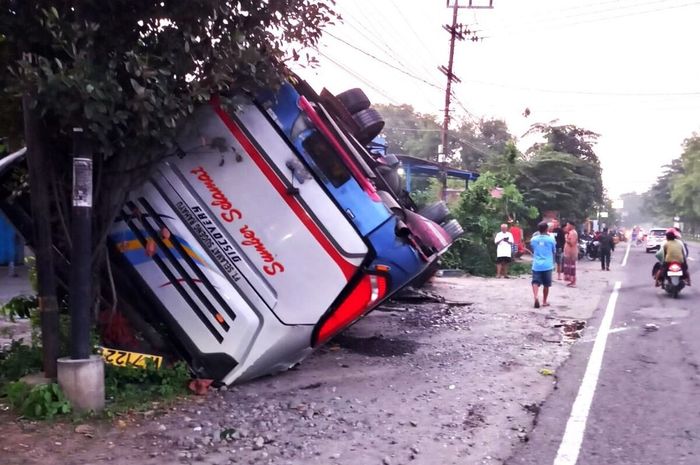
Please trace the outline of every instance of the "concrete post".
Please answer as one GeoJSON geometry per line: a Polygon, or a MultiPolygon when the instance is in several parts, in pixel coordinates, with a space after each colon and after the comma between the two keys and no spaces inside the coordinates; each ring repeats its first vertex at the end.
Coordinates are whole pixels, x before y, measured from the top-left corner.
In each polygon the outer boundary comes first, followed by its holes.
{"type": "Polygon", "coordinates": [[[105,403],[104,374],[104,362],[101,356],[92,355],[88,358],[75,360],[69,357],[58,358],[58,382],[75,411],[80,413],[92,411],[98,412],[104,409],[105,403]]]}

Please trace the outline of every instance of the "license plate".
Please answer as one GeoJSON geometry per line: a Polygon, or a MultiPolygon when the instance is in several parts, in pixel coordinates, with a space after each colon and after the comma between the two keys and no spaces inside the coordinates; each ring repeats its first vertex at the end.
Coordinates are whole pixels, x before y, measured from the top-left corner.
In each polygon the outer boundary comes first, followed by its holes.
{"type": "Polygon", "coordinates": [[[103,347],[98,347],[98,353],[102,356],[106,363],[117,366],[133,366],[142,368],[146,367],[147,360],[151,360],[153,365],[158,368],[160,368],[164,357],[160,356],[133,352],[103,347]]]}
{"type": "Polygon", "coordinates": [[[675,271],[677,272],[672,271],[668,271],[667,274],[669,276],[682,276],[683,272],[681,271],[675,271]]]}

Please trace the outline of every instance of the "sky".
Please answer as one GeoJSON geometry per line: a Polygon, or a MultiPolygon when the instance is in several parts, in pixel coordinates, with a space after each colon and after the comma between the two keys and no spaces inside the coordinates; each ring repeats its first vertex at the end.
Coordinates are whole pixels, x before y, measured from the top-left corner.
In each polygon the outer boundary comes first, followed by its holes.
{"type": "MultiPolygon", "coordinates": [[[[484,40],[456,43],[454,72],[462,81],[454,85],[456,100],[451,108],[455,117],[504,119],[524,151],[533,141],[522,137],[532,123],[557,121],[561,124],[574,124],[601,134],[596,151],[603,165],[603,181],[611,199],[628,192],[644,192],[652,185],[664,165],[681,154],[683,140],[700,130],[700,62],[693,52],[700,43],[700,1],[682,0],[493,0],[493,9],[459,9],[459,21],[484,40]],[[527,118],[522,114],[527,107],[531,113],[527,118]]],[[[442,26],[451,22],[453,9],[446,7],[446,0],[337,0],[336,9],[344,19],[335,26],[328,27],[316,52],[320,66],[296,70],[318,90],[324,87],[335,93],[360,86],[374,103],[410,104],[419,112],[441,115],[446,77],[437,68],[448,63],[449,33],[442,26]]],[[[486,6],[489,0],[472,0],[473,5],[486,6]]]]}

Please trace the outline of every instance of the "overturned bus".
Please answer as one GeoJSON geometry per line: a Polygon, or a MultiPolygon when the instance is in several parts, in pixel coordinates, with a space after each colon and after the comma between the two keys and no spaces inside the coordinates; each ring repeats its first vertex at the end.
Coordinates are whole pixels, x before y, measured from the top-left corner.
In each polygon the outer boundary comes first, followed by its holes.
{"type": "Polygon", "coordinates": [[[396,157],[373,152],[367,148],[385,124],[362,91],[356,88],[335,96],[324,89],[319,95],[305,82],[292,77],[275,92],[237,98],[230,112],[216,99],[196,110],[180,131],[178,156],[163,160],[141,187],[130,193],[109,235],[113,263],[121,278],[118,282],[145,320],[157,326],[197,376],[228,384],[288,369],[395,293],[433,270],[436,260],[463,231],[457,222],[449,219],[446,207],[433,205],[421,215],[402,188],[396,157]]]}

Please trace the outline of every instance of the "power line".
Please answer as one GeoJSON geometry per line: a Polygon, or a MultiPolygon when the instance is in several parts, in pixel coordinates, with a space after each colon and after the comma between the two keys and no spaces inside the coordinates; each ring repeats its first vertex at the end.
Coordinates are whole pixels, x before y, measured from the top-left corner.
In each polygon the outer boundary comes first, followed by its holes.
{"type": "Polygon", "coordinates": [[[467,80],[468,82],[482,85],[509,89],[552,94],[564,94],[590,96],[623,97],[649,97],[700,96],[700,91],[676,92],[629,92],[607,91],[568,90],[558,89],[551,89],[521,86],[478,80],[467,80]]]}
{"type": "MultiPolygon", "coordinates": [[[[410,22],[403,13],[403,12],[396,4],[394,0],[390,0],[390,2],[393,7],[398,13],[402,20],[407,26],[409,30],[415,38],[417,43],[420,45],[427,54],[426,56],[432,59],[433,53],[429,50],[425,44],[424,40],[421,39],[419,35],[410,22]]],[[[423,65],[424,70],[429,71],[423,65]]]]}
{"type": "MultiPolygon", "coordinates": [[[[607,91],[568,90],[560,89],[550,89],[513,85],[502,83],[470,79],[463,80],[470,83],[494,87],[532,92],[548,93],[553,94],[568,94],[590,96],[608,96],[631,97],[642,97],[646,96],[653,97],[692,96],[700,95],[700,91],[678,92],[629,92],[607,91]]],[[[444,90],[441,86],[430,82],[410,72],[384,60],[340,38],[329,32],[326,32],[328,35],[380,63],[434,88],[444,90]]]]}
{"type": "MultiPolygon", "coordinates": [[[[355,21],[366,31],[377,40],[373,40],[363,34],[363,36],[369,40],[374,46],[381,45],[386,52],[384,53],[391,58],[403,68],[419,75],[421,71],[414,67],[409,65],[402,60],[403,56],[392,47],[389,42],[380,32],[385,29],[387,24],[393,28],[392,22],[387,22],[377,27],[371,27],[375,24],[360,8],[359,12],[367,21],[360,21],[346,10],[346,14],[355,21]],[[365,22],[371,26],[369,28],[365,23],[365,22]]],[[[422,61],[418,60],[422,67],[429,75],[431,71],[426,71],[422,61]]],[[[373,16],[382,17],[382,15],[377,13],[373,16]]],[[[416,60],[407,60],[408,64],[416,60]]]]}
{"type": "Polygon", "coordinates": [[[554,25],[561,20],[585,18],[591,19],[595,15],[613,12],[628,10],[633,7],[635,8],[652,6],[672,3],[677,0],[653,0],[639,1],[635,0],[631,2],[609,8],[599,9],[588,9],[580,13],[561,16],[562,11],[566,12],[568,10],[557,10],[557,15],[555,16],[536,18],[530,21],[524,22],[518,22],[501,24],[501,27],[506,28],[514,27],[517,29],[522,29],[549,23],[554,25]]]}
{"type": "Polygon", "coordinates": [[[365,84],[384,97],[392,103],[392,104],[399,105],[398,101],[388,95],[382,90],[377,87],[365,78],[344,65],[335,60],[323,52],[319,50],[317,50],[319,54],[349,74],[365,84]]]}
{"type": "MultiPolygon", "coordinates": [[[[392,47],[381,33],[382,30],[387,30],[384,24],[380,27],[373,27],[374,23],[367,19],[367,24],[360,22],[360,26],[371,34],[377,40],[373,40],[352,24],[346,21],[344,22],[357,31],[371,43],[374,47],[388,51],[384,53],[395,65],[418,76],[426,74],[430,75],[432,72],[425,67],[424,60],[408,59],[401,53],[392,47]],[[406,63],[418,63],[424,71],[419,71],[417,66],[410,66],[406,63]]],[[[416,90],[417,95],[428,105],[432,105],[432,103],[412,79],[410,83],[416,90]]],[[[395,32],[388,35],[392,38],[399,38],[400,36],[397,28],[390,22],[385,23],[395,32]]],[[[373,16],[377,18],[385,16],[377,12],[373,16]]],[[[347,16],[355,19],[348,11],[347,16]]],[[[402,44],[406,44],[406,40],[400,40],[402,44]]],[[[361,10],[360,14],[365,15],[361,10]]]]}
{"type": "Polygon", "coordinates": [[[430,82],[406,70],[396,66],[366,51],[327,31],[324,33],[330,36],[361,53],[391,68],[425,84],[438,89],[443,90],[443,87],[430,82]]]}
{"type": "MultiPolygon", "coordinates": [[[[699,5],[700,3],[696,1],[677,5],[673,5],[662,8],[638,11],[625,14],[595,18],[591,18],[588,20],[558,24],[553,24],[545,25],[552,29],[559,29],[574,26],[594,23],[603,22],[637,16],[664,11],[666,11],[699,5]]],[[[514,31],[508,31],[503,35],[508,35],[508,32],[513,32],[515,33],[510,35],[532,34],[532,30],[517,29],[514,31]]],[[[499,35],[485,36],[484,39],[490,39],[499,35]]]]}
{"type": "Polygon", "coordinates": [[[358,20],[348,12],[344,14],[358,23],[361,28],[365,30],[367,34],[346,19],[344,23],[355,30],[363,37],[369,41],[369,43],[375,46],[388,57],[397,62],[401,66],[405,68],[409,68],[398,56],[399,54],[378,35],[374,30],[367,28],[363,22],[358,20]],[[373,38],[368,35],[369,33],[373,38]]]}

